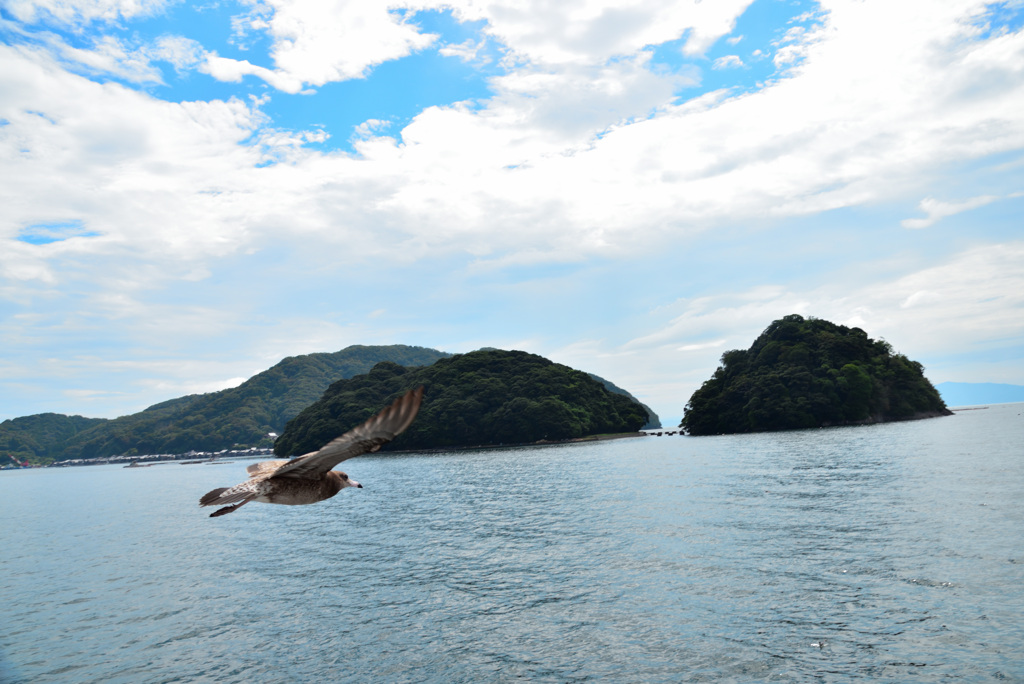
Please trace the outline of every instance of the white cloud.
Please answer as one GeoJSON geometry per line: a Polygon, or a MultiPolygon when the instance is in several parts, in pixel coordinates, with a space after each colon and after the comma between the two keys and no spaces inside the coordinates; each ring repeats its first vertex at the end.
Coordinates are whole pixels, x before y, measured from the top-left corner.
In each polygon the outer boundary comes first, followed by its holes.
{"type": "MultiPolygon", "coordinates": [[[[790,287],[775,285],[681,301],[671,308],[680,311],[656,330],[616,347],[605,343],[557,351],[567,362],[612,378],[655,408],[665,418],[677,420],[688,397],[713,373],[725,348],[747,348],[771,321],[793,313],[826,319],[844,325],[862,327],[873,339],[885,338],[900,352],[931,367],[945,364],[946,357],[983,357],[1019,349],[1024,340],[1024,317],[1006,314],[1024,308],[1024,242],[1012,242],[976,248],[937,264],[886,281],[865,283],[852,287],[826,284],[807,291],[793,291],[790,287]],[[623,354],[628,354],[629,363],[622,362],[623,354]]],[[[994,364],[990,376],[976,375],[972,381],[1023,382],[1024,374],[1009,377],[994,364]]],[[[947,370],[931,372],[925,371],[934,382],[944,381],[947,370]]]]}
{"type": "Polygon", "coordinates": [[[81,49],[62,44],[57,46],[63,59],[76,61],[91,71],[102,74],[115,76],[130,82],[139,83],[161,83],[163,79],[160,71],[151,65],[149,57],[145,51],[127,46],[117,38],[109,36],[98,39],[92,49],[81,49]]]}
{"type": "Polygon", "coordinates": [[[1000,346],[1008,348],[1024,341],[1024,317],[1007,314],[1012,311],[1020,311],[1024,306],[1024,242],[1010,242],[974,248],[953,257],[943,263],[909,274],[893,282],[868,285],[855,295],[860,304],[870,312],[869,324],[899,349],[911,355],[966,354],[1000,346]]]}
{"type": "Polygon", "coordinates": [[[925,290],[920,290],[910,295],[900,304],[900,308],[905,309],[917,306],[933,304],[942,301],[942,297],[937,293],[925,290]]]}
{"type": "Polygon", "coordinates": [[[81,47],[70,44],[63,35],[50,31],[30,31],[14,23],[0,20],[0,29],[18,37],[18,41],[44,47],[55,57],[72,70],[94,76],[113,77],[137,84],[159,84],[163,82],[161,72],[150,63],[158,51],[152,47],[138,44],[137,40],[127,41],[111,35],[84,36],[80,42],[91,42],[90,47],[81,47]]]}
{"type": "Polygon", "coordinates": [[[378,135],[391,127],[392,122],[378,119],[370,119],[356,126],[354,132],[354,137],[366,139],[378,135]]]}
{"type": "Polygon", "coordinates": [[[206,52],[198,42],[183,36],[165,35],[158,38],[150,50],[152,58],[168,62],[180,72],[196,68],[206,59],[206,52]]]}
{"type": "Polygon", "coordinates": [[[236,387],[246,381],[248,377],[241,376],[231,378],[201,382],[161,381],[150,383],[151,390],[167,396],[182,396],[190,394],[200,394],[219,391],[236,387]]]}
{"type": "MultiPolygon", "coordinates": [[[[373,66],[402,57],[431,45],[437,36],[420,33],[417,27],[406,23],[385,4],[368,3],[357,0],[272,0],[265,3],[254,3],[250,11],[233,19],[233,42],[244,50],[250,33],[266,32],[271,39],[274,68],[253,64],[248,61],[219,56],[216,52],[203,50],[202,71],[221,81],[237,82],[245,75],[257,76],[275,88],[290,93],[301,92],[305,85],[320,86],[329,82],[363,77],[373,66]]],[[[18,20],[27,24],[47,22],[81,27],[95,21],[109,22],[159,14],[172,4],[165,0],[13,0],[4,5],[18,20]]],[[[62,48],[66,57],[122,77],[134,66],[131,56],[119,52],[115,39],[108,37],[94,50],[85,52],[66,46],[62,48]]],[[[153,50],[179,67],[199,64],[197,51],[188,39],[173,38],[173,44],[165,40],[153,50]]],[[[142,81],[147,79],[136,77],[130,80],[142,81]]]]}
{"type": "Polygon", "coordinates": [[[822,37],[819,32],[811,31],[801,26],[795,26],[788,30],[784,37],[776,43],[777,50],[773,59],[775,66],[780,67],[797,63],[808,55],[810,46],[817,38],[822,37]]]}
{"type": "Polygon", "coordinates": [[[686,352],[707,350],[708,349],[721,349],[726,344],[727,340],[725,338],[708,342],[688,344],[678,347],[677,351],[686,352]]]}
{"type": "Polygon", "coordinates": [[[415,8],[451,9],[464,21],[487,21],[486,33],[508,48],[516,57],[536,66],[602,64],[613,57],[634,55],[647,46],[674,40],[689,32],[684,51],[689,55],[702,55],[717,39],[732,32],[736,20],[753,0],[724,0],[701,3],[682,3],[671,0],[644,0],[624,6],[615,0],[582,0],[578,2],[549,3],[542,0],[512,1],[445,0],[441,2],[428,0],[414,3],[415,8]]]}
{"type": "Polygon", "coordinates": [[[950,216],[986,205],[1000,198],[990,195],[985,195],[972,198],[962,202],[956,203],[942,202],[929,197],[921,200],[919,208],[928,215],[924,218],[908,219],[901,221],[902,226],[909,229],[921,229],[929,227],[941,219],[950,216]]]}
{"type": "Polygon", "coordinates": [[[1007,346],[1024,341],[1024,318],[1005,315],[1007,311],[1024,309],[1024,242],[1011,242],[980,247],[953,256],[939,264],[908,273],[895,279],[852,287],[826,284],[810,291],[794,292],[787,287],[773,287],[682,302],[683,312],[658,331],[628,342],[627,347],[648,353],[657,348],[672,350],[701,343],[701,339],[729,330],[731,339],[747,339],[736,346],[747,347],[768,322],[791,313],[820,317],[842,324],[862,326],[872,337],[885,337],[899,350],[913,357],[945,353],[964,353],[985,347],[997,339],[1007,346]]]}
{"type": "MultiPolygon", "coordinates": [[[[153,376],[163,376],[163,378],[142,383],[133,390],[138,392],[162,396],[175,397],[219,391],[236,387],[246,381],[249,377],[238,377],[195,382],[178,379],[188,372],[196,372],[204,374],[214,371],[214,364],[182,363],[169,364],[158,361],[158,363],[132,364],[131,370],[153,376]]],[[[77,388],[66,390],[62,393],[79,404],[99,406],[130,400],[127,392],[112,392],[101,389],[85,389],[77,388]]],[[[109,372],[122,373],[129,369],[123,363],[105,369],[109,372]]],[[[96,363],[98,359],[81,359],[83,363],[96,363]]],[[[99,366],[107,366],[100,361],[99,366]]]]}
{"type": "MultiPolygon", "coordinates": [[[[625,9],[613,0],[590,0],[574,3],[471,2],[467,0],[426,0],[403,4],[411,10],[453,11],[462,21],[486,21],[485,33],[507,48],[509,63],[528,64],[539,70],[575,65],[579,68],[601,68],[614,58],[634,59],[646,47],[689,35],[684,50],[690,56],[702,54],[713,42],[732,31],[736,19],[753,0],[727,0],[711,3],[679,3],[666,0],[651,0],[625,9]]],[[[297,92],[304,87],[363,77],[376,65],[405,56],[433,45],[438,36],[421,33],[415,23],[389,10],[388,5],[348,0],[275,0],[257,5],[254,11],[236,18],[234,31],[241,41],[254,31],[265,31],[272,41],[273,69],[214,55],[203,69],[219,80],[234,81],[251,74],[286,92],[297,92]]],[[[469,39],[461,44],[440,46],[439,53],[468,61],[476,58],[483,43],[469,39]]]]}
{"type": "Polygon", "coordinates": [[[270,83],[276,87],[282,82],[297,81],[315,86],[330,82],[363,77],[370,68],[383,62],[400,58],[432,44],[437,36],[420,33],[417,28],[387,10],[387,5],[356,0],[272,0],[266,4],[273,8],[273,14],[267,22],[267,29],[274,42],[271,54],[282,80],[270,83]]]}
{"type": "MultiPolygon", "coordinates": [[[[27,226],[72,221],[100,237],[0,250],[1,273],[47,273],[48,264],[58,263],[76,253],[115,256],[124,263],[116,271],[152,274],[152,260],[163,261],[172,254],[200,256],[233,250],[228,237],[246,230],[234,220],[222,221],[222,209],[252,191],[243,175],[259,158],[255,151],[238,145],[264,123],[259,112],[238,101],[201,103],[165,103],[115,84],[98,84],[63,71],[41,51],[0,46],[0,78],[12,96],[0,102],[0,117],[6,122],[0,141],[0,168],[6,180],[0,191],[5,213],[0,235],[10,238],[27,226]],[[55,202],[52,187],[62,188],[55,202]]],[[[65,282],[72,274],[64,271],[60,279],[65,282]]]]}
{"type": "MultiPolygon", "coordinates": [[[[921,30],[909,36],[894,27],[910,21],[901,5],[881,10],[870,4],[835,2],[823,38],[809,44],[807,59],[795,75],[755,93],[727,99],[717,92],[684,104],[668,104],[683,82],[649,72],[645,55],[596,67],[524,68],[492,81],[496,95],[481,107],[462,105],[424,110],[405,130],[378,138],[370,125],[359,130],[355,144],[360,156],[323,155],[301,148],[325,132],[256,131],[268,123],[244,103],[168,104],[64,75],[37,54],[7,48],[9,70],[27,69],[33,78],[11,77],[25,91],[8,105],[9,134],[29,136],[9,154],[5,173],[21,191],[7,205],[34,222],[29,206],[53,208],[54,198],[40,199],[38,178],[65,177],[67,187],[89,189],[57,200],[61,213],[106,228],[104,235],[124,235],[127,225],[147,225],[147,235],[132,246],[144,250],[166,241],[222,254],[236,243],[204,236],[233,235],[258,244],[264,231],[279,230],[337,238],[338,216],[345,216],[345,235],[370,229],[353,242],[375,254],[400,235],[409,256],[463,249],[481,255],[546,252],[563,259],[634,249],[646,240],[702,230],[716,222],[766,216],[793,216],[891,199],[920,184],[937,166],[1024,146],[1024,89],[1017,87],[956,94],[974,70],[1012,75],[1021,69],[1013,57],[1024,48],[1024,33],[1000,36],[998,49],[969,40],[971,30],[956,21],[965,11],[949,2],[917,22],[921,30]],[[171,219],[157,197],[196,214],[196,242],[179,240],[182,221],[171,219]],[[933,63],[933,42],[961,36],[957,49],[941,66],[933,63]],[[270,148],[289,168],[253,168],[270,148]],[[251,135],[255,150],[236,146],[251,135]]],[[[249,73],[275,81],[291,74],[208,54],[203,68],[223,79],[238,79],[249,73]]],[[[197,56],[193,45],[164,43],[164,55],[185,64],[197,56]]],[[[293,93],[299,80],[278,84],[293,93]]]]}
{"type": "MultiPolygon", "coordinates": [[[[949,3],[917,20],[921,30],[910,36],[899,30],[901,6],[886,9],[884,22],[871,4],[835,2],[827,22],[827,38],[813,42],[798,73],[759,92],[727,99],[716,93],[681,105],[668,104],[682,82],[650,73],[644,56],[595,67],[525,68],[494,80],[495,98],[478,108],[462,105],[424,110],[400,135],[376,138],[369,126],[359,132],[359,158],[312,153],[301,146],[325,132],[266,131],[251,138],[257,149],[236,146],[267,123],[243,103],[168,104],[64,75],[37,54],[7,48],[9,69],[27,69],[33,79],[11,78],[26,89],[6,115],[9,133],[28,136],[8,158],[7,176],[23,178],[24,201],[13,197],[8,207],[53,206],[54,198],[40,199],[34,178],[66,177],[66,187],[90,189],[58,200],[62,214],[111,227],[104,235],[122,234],[126,223],[149,227],[137,248],[168,241],[178,245],[181,221],[169,221],[161,204],[122,196],[130,189],[195,211],[202,235],[258,236],[246,225],[273,225],[287,215],[287,231],[333,233],[340,214],[353,232],[365,226],[391,226],[411,240],[411,251],[465,249],[482,255],[522,250],[548,252],[567,258],[628,248],[661,235],[696,231],[720,221],[770,215],[791,216],[885,200],[919,183],[937,165],[1024,146],[1024,91],[1019,87],[956,95],[973,71],[1017,73],[1022,33],[998,37],[999,47],[963,39],[946,63],[933,63],[933,41],[971,33],[956,21],[964,10],[949,3]],[[251,168],[268,148],[288,148],[289,168],[251,168]]],[[[292,73],[208,54],[203,68],[226,81],[252,74],[278,82],[292,73]]],[[[194,44],[166,41],[162,55],[184,65],[197,58],[194,44]]],[[[356,243],[376,252],[395,234],[361,235],[356,243]]],[[[232,243],[203,237],[195,242],[219,254],[232,243]]],[[[293,93],[300,83],[297,78],[277,85],[293,93]]],[[[602,5],[583,5],[597,22],[602,5]]]]}
{"type": "Polygon", "coordinates": [[[744,67],[743,61],[737,55],[726,55],[715,60],[712,65],[712,68],[718,70],[723,69],[744,67]]]}
{"type": "Polygon", "coordinates": [[[250,35],[255,34],[261,34],[270,27],[269,21],[273,14],[273,9],[259,0],[248,0],[249,11],[231,17],[232,34],[231,43],[243,51],[249,49],[250,35]]]}
{"type": "Polygon", "coordinates": [[[70,25],[84,24],[94,21],[114,22],[120,19],[127,19],[158,14],[172,3],[168,0],[7,0],[3,7],[21,22],[33,23],[47,19],[70,25]]]}
{"type": "Polygon", "coordinates": [[[440,47],[437,51],[442,55],[448,57],[455,57],[464,62],[471,62],[477,60],[479,52],[484,46],[483,41],[476,41],[472,39],[468,39],[458,44],[446,44],[440,47]]]}
{"type": "Polygon", "coordinates": [[[278,70],[273,70],[253,64],[248,61],[221,57],[215,53],[208,53],[204,61],[199,67],[200,71],[207,74],[220,81],[231,82],[240,82],[244,76],[255,76],[263,80],[276,89],[293,94],[298,93],[302,90],[303,82],[301,78],[296,78],[289,72],[278,70]]]}
{"type": "Polygon", "coordinates": [[[910,8],[886,8],[884,20],[870,4],[836,3],[819,35],[803,45],[807,58],[794,76],[754,94],[723,100],[714,95],[684,105],[660,107],[670,88],[617,65],[605,83],[591,71],[540,72],[527,69],[494,81],[498,95],[480,111],[458,107],[425,111],[403,133],[404,145],[360,149],[369,159],[402,167],[410,181],[388,206],[405,209],[411,217],[459,216],[461,240],[471,224],[509,215],[540,230],[517,232],[533,249],[552,232],[543,227],[557,221],[575,249],[627,244],[638,231],[689,230],[727,218],[799,215],[890,199],[921,183],[937,166],[958,159],[965,160],[1024,145],[1024,122],[1017,114],[1024,106],[1021,87],[986,91],[984,99],[949,92],[984,63],[986,71],[1015,73],[1019,66],[1009,57],[1024,44],[1021,33],[999,39],[1016,46],[992,50],[987,43],[971,43],[969,26],[957,23],[964,9],[948,4],[922,22],[910,8]],[[933,40],[951,38],[963,35],[958,51],[940,68],[933,63],[933,40]],[[923,30],[910,38],[895,27],[913,19],[923,30]],[[499,208],[475,212],[467,197],[481,207],[499,208]],[[649,88],[646,99],[630,88],[649,88]],[[517,200],[531,197],[529,207],[517,200]]]}

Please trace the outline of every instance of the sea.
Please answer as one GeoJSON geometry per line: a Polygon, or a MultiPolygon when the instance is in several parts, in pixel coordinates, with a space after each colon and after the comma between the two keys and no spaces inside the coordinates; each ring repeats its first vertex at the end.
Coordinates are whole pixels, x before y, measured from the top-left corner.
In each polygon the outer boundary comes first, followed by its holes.
{"type": "Polygon", "coordinates": [[[1002,404],[916,422],[718,437],[655,436],[571,445],[358,457],[343,468],[364,486],[313,506],[250,505],[213,520],[197,501],[208,490],[245,480],[244,461],[130,468],[117,465],[0,471],[0,680],[6,683],[280,682],[1024,682],[1024,404],[1002,404]]]}

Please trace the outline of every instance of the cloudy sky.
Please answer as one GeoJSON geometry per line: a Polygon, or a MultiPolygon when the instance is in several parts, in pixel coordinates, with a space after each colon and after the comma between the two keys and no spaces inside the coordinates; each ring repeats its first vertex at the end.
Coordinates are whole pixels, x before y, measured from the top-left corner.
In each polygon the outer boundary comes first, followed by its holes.
{"type": "Polygon", "coordinates": [[[726,349],[746,348],[773,319],[793,312],[858,326],[924,365],[931,381],[1024,383],[1024,2],[1020,0],[407,0],[0,0],[0,420],[44,411],[114,418],[172,397],[230,387],[287,356],[364,344],[404,343],[463,353],[484,346],[527,350],[608,378],[649,404],[671,425],[726,349]]]}

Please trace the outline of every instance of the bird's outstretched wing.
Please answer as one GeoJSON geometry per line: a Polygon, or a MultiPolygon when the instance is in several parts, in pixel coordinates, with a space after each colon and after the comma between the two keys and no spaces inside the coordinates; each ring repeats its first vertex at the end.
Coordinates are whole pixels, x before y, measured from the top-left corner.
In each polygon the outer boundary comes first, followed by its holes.
{"type": "Polygon", "coordinates": [[[287,478],[291,479],[316,478],[330,470],[340,462],[365,453],[377,451],[382,445],[392,440],[409,426],[417,414],[422,400],[423,386],[408,392],[382,411],[363,423],[330,442],[318,450],[288,461],[273,472],[271,478],[287,478]]]}
{"type": "Polygon", "coordinates": [[[269,475],[285,464],[289,463],[289,460],[274,460],[255,463],[247,467],[247,472],[250,478],[257,477],[261,475],[269,475]]]}

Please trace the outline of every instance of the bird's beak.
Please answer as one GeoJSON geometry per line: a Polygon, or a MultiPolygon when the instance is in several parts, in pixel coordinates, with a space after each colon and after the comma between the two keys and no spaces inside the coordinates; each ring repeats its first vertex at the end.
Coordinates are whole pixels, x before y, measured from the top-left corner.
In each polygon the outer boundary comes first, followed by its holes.
{"type": "Polygon", "coordinates": [[[361,484],[356,481],[350,479],[349,482],[350,482],[350,486],[358,488],[364,488],[361,484]]]}

